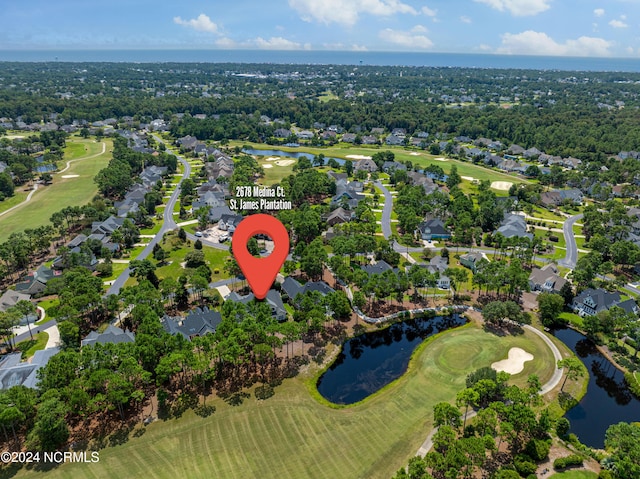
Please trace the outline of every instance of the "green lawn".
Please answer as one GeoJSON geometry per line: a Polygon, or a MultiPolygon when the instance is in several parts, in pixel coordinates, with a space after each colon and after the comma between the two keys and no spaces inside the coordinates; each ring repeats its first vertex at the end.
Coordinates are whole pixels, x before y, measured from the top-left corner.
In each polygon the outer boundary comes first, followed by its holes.
{"type": "MultiPolygon", "coordinates": [[[[284,166],[277,165],[275,161],[267,161],[263,159],[258,162],[264,169],[264,175],[260,182],[260,183],[268,186],[273,184],[280,183],[282,179],[293,174],[293,169],[294,163],[284,166]],[[265,166],[271,166],[266,168],[265,166]]],[[[283,156],[282,160],[293,160],[283,156]]]]}
{"type": "Polygon", "coordinates": [[[65,464],[46,472],[22,471],[14,477],[83,478],[131,478],[135,477],[164,478],[200,477],[231,478],[350,478],[389,478],[414,455],[432,428],[432,409],[440,401],[454,401],[456,392],[464,388],[467,373],[505,357],[511,346],[523,347],[537,358],[527,363],[524,372],[516,376],[516,382],[522,384],[529,373],[538,373],[542,382],[547,380],[554,361],[548,359],[551,354],[541,340],[529,333],[518,337],[498,337],[469,326],[428,339],[416,352],[405,375],[365,401],[349,407],[332,408],[315,399],[317,392],[314,385],[318,372],[309,372],[292,379],[286,379],[272,398],[259,402],[253,395],[238,406],[232,406],[215,397],[209,398],[208,403],[216,407],[216,413],[204,419],[189,411],[179,419],[153,422],[140,437],[131,437],[125,444],[101,449],[99,464],[65,464]]]}
{"type": "Polygon", "coordinates": [[[25,200],[32,188],[31,185],[21,185],[23,186],[16,187],[14,191],[14,196],[7,198],[0,203],[0,212],[5,211],[19,204],[25,200]]]}
{"type": "MultiPolygon", "coordinates": [[[[179,276],[186,274],[187,270],[180,265],[184,262],[184,257],[189,251],[193,251],[193,246],[184,246],[174,251],[169,246],[174,238],[170,238],[166,243],[161,246],[170,253],[170,257],[165,261],[172,263],[159,267],[156,271],[157,276],[161,279],[168,277],[172,277],[177,280],[179,276]]],[[[224,270],[224,263],[226,258],[230,256],[228,251],[221,250],[204,246],[202,250],[205,255],[205,260],[212,272],[212,282],[230,277],[224,270]],[[219,271],[218,274],[214,274],[216,269],[219,271]]]]}
{"type": "Polygon", "coordinates": [[[598,474],[590,471],[580,470],[573,470],[571,471],[567,471],[560,473],[553,474],[550,478],[561,479],[597,479],[598,474]]]}
{"type": "MultiPolygon", "coordinates": [[[[89,202],[96,194],[98,190],[93,180],[98,171],[105,167],[111,157],[111,140],[104,140],[107,144],[105,153],[97,157],[79,161],[72,163],[69,169],[61,174],[53,174],[53,184],[45,187],[41,186],[33,196],[30,202],[0,217],[0,241],[4,241],[14,232],[47,224],[51,215],[67,206],[83,205],[89,202]],[[69,175],[78,175],[78,177],[68,178],[60,177],[69,175]]],[[[97,152],[101,151],[102,145],[92,142],[75,138],[67,142],[69,146],[65,150],[71,151],[70,156],[78,155],[78,147],[72,145],[77,141],[91,153],[94,146],[98,147],[97,152]]],[[[64,163],[60,165],[62,170],[68,160],[65,153],[64,163]]]]}
{"type": "Polygon", "coordinates": [[[162,225],[162,221],[154,221],[154,225],[150,228],[141,229],[140,232],[141,235],[156,235],[159,231],[162,225]]]}
{"type": "Polygon", "coordinates": [[[559,317],[567,321],[571,324],[577,327],[582,328],[584,325],[584,321],[582,317],[574,313],[566,312],[562,312],[559,317]]]}
{"type": "Polygon", "coordinates": [[[49,337],[48,333],[44,332],[40,332],[35,334],[33,340],[28,339],[17,344],[16,347],[17,350],[22,352],[22,359],[26,359],[32,357],[36,351],[44,349],[49,337]]]}
{"type": "Polygon", "coordinates": [[[253,143],[242,141],[230,141],[231,146],[239,146],[248,145],[256,149],[275,149],[283,151],[303,151],[313,155],[323,154],[328,157],[346,158],[347,155],[360,155],[371,156],[377,152],[389,150],[393,152],[397,161],[409,161],[420,166],[437,165],[443,168],[445,174],[449,172],[453,164],[457,165],[458,173],[462,176],[472,177],[479,180],[500,181],[509,181],[513,183],[531,183],[533,182],[503,172],[475,165],[473,163],[450,159],[446,161],[438,161],[434,158],[440,158],[445,155],[431,155],[424,151],[413,151],[398,147],[382,146],[355,146],[347,144],[342,144],[326,148],[308,147],[294,148],[253,143]]]}

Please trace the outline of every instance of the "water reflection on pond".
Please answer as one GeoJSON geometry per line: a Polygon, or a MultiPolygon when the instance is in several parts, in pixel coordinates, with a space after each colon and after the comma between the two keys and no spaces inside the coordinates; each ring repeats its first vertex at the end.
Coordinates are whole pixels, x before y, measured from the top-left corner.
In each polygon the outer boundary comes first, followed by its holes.
{"type": "Polygon", "coordinates": [[[442,331],[465,324],[466,320],[458,315],[453,316],[416,319],[394,324],[387,328],[357,336],[345,342],[340,353],[332,365],[319,379],[317,385],[320,394],[331,402],[341,404],[351,404],[361,400],[372,394],[399,377],[406,371],[411,355],[415,349],[425,338],[442,331]]]}
{"type": "Polygon", "coordinates": [[[592,447],[603,448],[606,429],[611,425],[620,422],[631,422],[640,420],[640,401],[632,395],[624,381],[623,373],[614,367],[612,363],[598,351],[594,344],[583,335],[571,329],[554,330],[554,335],[568,346],[580,358],[587,368],[590,376],[587,393],[577,406],[569,410],[565,416],[571,422],[571,432],[575,433],[583,443],[592,447]]]}

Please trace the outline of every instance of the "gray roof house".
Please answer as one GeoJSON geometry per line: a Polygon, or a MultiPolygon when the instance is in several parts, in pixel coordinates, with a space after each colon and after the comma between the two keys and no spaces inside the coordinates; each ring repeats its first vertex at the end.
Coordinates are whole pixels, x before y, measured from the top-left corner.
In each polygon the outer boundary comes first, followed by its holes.
{"type": "Polygon", "coordinates": [[[567,280],[558,275],[558,270],[555,264],[550,263],[541,268],[534,267],[529,277],[529,284],[531,291],[535,291],[559,293],[561,289],[567,282],[567,280]]]}
{"type": "Polygon", "coordinates": [[[572,305],[572,309],[581,316],[585,316],[594,315],[601,311],[609,309],[614,306],[622,307],[625,311],[630,312],[637,311],[637,307],[634,300],[622,301],[619,292],[609,292],[602,289],[596,289],[588,288],[574,298],[572,305]]]}
{"type": "Polygon", "coordinates": [[[394,270],[388,263],[382,260],[376,263],[362,266],[362,269],[370,275],[375,274],[381,274],[387,271],[394,270]]]}
{"type": "Polygon", "coordinates": [[[172,317],[165,315],[161,320],[164,330],[173,335],[180,334],[189,340],[196,336],[203,336],[206,334],[213,334],[222,320],[220,313],[216,311],[206,308],[197,308],[189,313],[186,317],[172,317]]]}
{"type": "Polygon", "coordinates": [[[16,284],[16,291],[33,296],[43,292],[49,279],[50,279],[56,275],[52,269],[43,265],[34,272],[28,275],[23,282],[16,284]]]}
{"type": "MultiPolygon", "coordinates": [[[[264,299],[270,307],[272,315],[277,321],[286,321],[288,318],[287,313],[279,293],[273,289],[270,289],[264,299]]],[[[251,293],[245,296],[240,296],[234,291],[227,296],[226,300],[247,304],[250,302],[255,300],[255,296],[251,293]]]]}
{"type": "Polygon", "coordinates": [[[303,285],[301,284],[295,279],[287,276],[282,284],[282,291],[286,293],[292,303],[295,303],[295,300],[298,294],[304,294],[309,291],[317,291],[324,296],[335,291],[329,285],[323,281],[312,282],[308,282],[303,285]]]}
{"type": "Polygon", "coordinates": [[[378,170],[378,168],[376,164],[372,159],[368,158],[364,158],[359,160],[355,163],[354,168],[355,171],[364,170],[368,172],[374,172],[378,170]]]}
{"type": "Polygon", "coordinates": [[[420,234],[421,238],[428,241],[435,239],[450,239],[452,235],[441,219],[437,218],[433,218],[424,221],[419,224],[416,233],[420,234]]]}
{"type": "Polygon", "coordinates": [[[37,376],[37,372],[48,363],[49,359],[61,350],[57,347],[36,351],[30,362],[20,362],[21,358],[21,353],[15,353],[7,355],[0,359],[0,390],[5,390],[18,385],[22,385],[29,388],[35,389],[39,381],[37,376]]]}
{"type": "Polygon", "coordinates": [[[80,342],[83,347],[89,345],[113,343],[133,343],[135,340],[135,334],[132,332],[123,330],[110,324],[103,333],[98,333],[97,331],[93,331],[80,342]]]}
{"type": "Polygon", "coordinates": [[[499,227],[494,233],[501,233],[505,238],[518,237],[526,237],[530,239],[533,239],[533,234],[527,232],[527,227],[525,218],[522,216],[514,214],[507,214],[499,227]]]}

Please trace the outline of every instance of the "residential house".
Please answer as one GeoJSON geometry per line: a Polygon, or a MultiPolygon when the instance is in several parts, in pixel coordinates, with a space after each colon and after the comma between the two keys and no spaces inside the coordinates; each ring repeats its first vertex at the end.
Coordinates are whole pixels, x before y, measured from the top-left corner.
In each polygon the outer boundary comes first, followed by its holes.
{"type": "Polygon", "coordinates": [[[274,137],[279,138],[285,139],[290,137],[292,132],[288,129],[282,128],[278,128],[273,132],[274,137]]]}
{"type": "Polygon", "coordinates": [[[181,138],[176,141],[178,145],[186,150],[193,150],[198,142],[197,138],[196,138],[192,136],[188,135],[186,136],[181,138]]]}
{"type": "Polygon", "coordinates": [[[362,270],[364,270],[368,275],[377,274],[381,274],[387,271],[394,270],[388,263],[382,260],[374,264],[370,264],[362,266],[362,270]]]}
{"type": "Polygon", "coordinates": [[[518,237],[522,238],[526,237],[530,239],[533,239],[533,234],[527,232],[527,225],[524,217],[516,214],[507,214],[503,220],[500,227],[493,234],[501,233],[506,238],[518,237]]]}
{"type": "Polygon", "coordinates": [[[190,340],[194,337],[214,333],[222,320],[220,313],[214,310],[210,310],[206,307],[202,308],[198,308],[189,312],[186,317],[171,317],[165,314],[161,321],[164,330],[173,335],[180,334],[186,339],[190,340]]]}
{"type": "Polygon", "coordinates": [[[50,268],[42,265],[34,272],[30,274],[20,283],[16,284],[16,291],[27,295],[34,296],[43,293],[46,287],[47,282],[52,278],[58,275],[50,268]]]}
{"type": "Polygon", "coordinates": [[[81,341],[81,346],[85,346],[98,344],[119,343],[133,343],[135,340],[135,335],[133,332],[126,330],[122,330],[121,328],[111,325],[110,324],[103,333],[98,333],[97,331],[93,331],[81,341]]]}
{"type": "Polygon", "coordinates": [[[618,306],[629,312],[633,312],[637,310],[637,306],[633,300],[622,301],[619,292],[609,292],[602,289],[594,289],[590,288],[583,291],[573,299],[572,310],[581,316],[585,316],[594,315],[601,311],[607,310],[614,306],[618,306]]]}
{"type": "Polygon", "coordinates": [[[470,252],[460,256],[459,260],[461,265],[466,267],[470,269],[475,274],[477,270],[477,265],[482,259],[486,259],[482,253],[478,252],[470,252]]]}
{"type": "Polygon", "coordinates": [[[436,240],[446,240],[451,238],[451,233],[442,220],[438,218],[430,218],[432,219],[427,219],[419,224],[416,233],[419,234],[422,239],[427,241],[436,240]]]}
{"type": "Polygon", "coordinates": [[[408,176],[412,184],[418,186],[422,186],[424,189],[427,195],[432,193],[438,189],[438,185],[429,177],[423,174],[417,172],[411,171],[413,172],[408,172],[408,176]]]}
{"type": "Polygon", "coordinates": [[[230,234],[234,234],[233,233],[243,218],[241,215],[235,214],[223,214],[220,219],[217,226],[221,230],[226,231],[230,234]]]}
{"type": "Polygon", "coordinates": [[[383,163],[382,170],[387,173],[388,173],[394,170],[401,170],[406,171],[407,169],[406,165],[402,163],[395,161],[386,161],[383,163]]]}
{"type": "Polygon", "coordinates": [[[342,137],[341,141],[348,143],[354,143],[356,139],[356,134],[350,133],[345,133],[342,137]]]}
{"type": "Polygon", "coordinates": [[[345,203],[350,209],[354,210],[360,202],[364,199],[364,195],[357,190],[356,182],[348,182],[345,180],[340,180],[336,182],[336,193],[331,201],[331,205],[341,205],[345,203]]]}
{"type": "Polygon", "coordinates": [[[367,145],[371,145],[378,144],[378,139],[376,136],[370,135],[366,135],[362,137],[362,144],[367,145]]]}
{"type": "Polygon", "coordinates": [[[523,155],[525,151],[525,149],[519,145],[515,144],[512,144],[507,150],[510,154],[515,155],[523,155]]]}
{"type": "Polygon", "coordinates": [[[541,151],[534,147],[524,150],[523,155],[526,159],[527,158],[539,157],[542,153],[541,151]]]}
{"type": "Polygon", "coordinates": [[[31,298],[30,295],[22,292],[11,290],[9,289],[3,293],[3,294],[0,298],[0,311],[5,312],[16,305],[18,301],[24,300],[29,302],[31,298]]]}
{"type": "Polygon", "coordinates": [[[307,130],[303,130],[296,133],[297,138],[303,140],[309,140],[313,138],[314,134],[312,131],[307,130]]]}
{"type": "Polygon", "coordinates": [[[287,276],[282,284],[282,290],[288,297],[292,304],[297,304],[296,297],[300,294],[304,294],[309,291],[318,291],[323,297],[330,293],[334,292],[334,289],[332,288],[324,281],[308,282],[303,285],[294,278],[287,276]]]}
{"type": "MultiPolygon", "coordinates": [[[[264,299],[270,308],[273,317],[279,322],[286,321],[288,317],[284,304],[280,295],[276,290],[270,289],[264,299]]],[[[255,300],[255,296],[251,293],[245,296],[241,296],[235,292],[231,292],[226,299],[231,301],[238,302],[245,304],[255,300]]]]}
{"type": "Polygon", "coordinates": [[[541,268],[534,267],[529,277],[529,285],[531,291],[535,291],[559,293],[561,289],[568,281],[558,274],[558,270],[555,264],[550,263],[541,268]]]}
{"type": "Polygon", "coordinates": [[[125,218],[111,216],[105,220],[101,222],[93,222],[91,229],[92,233],[110,235],[116,230],[120,228],[124,224],[125,218]]]}
{"type": "Polygon", "coordinates": [[[401,137],[391,134],[390,134],[385,138],[385,142],[387,145],[394,146],[400,146],[404,145],[405,141],[405,137],[401,137]]]}
{"type": "Polygon", "coordinates": [[[326,214],[325,221],[329,226],[334,226],[337,224],[347,223],[353,219],[354,213],[350,211],[348,211],[341,207],[338,207],[327,215],[326,214]]]}
{"type": "Polygon", "coordinates": [[[6,390],[21,385],[32,389],[36,388],[39,382],[38,371],[46,365],[50,359],[61,350],[57,347],[36,351],[29,362],[21,362],[22,353],[19,352],[6,355],[0,359],[0,390],[6,390]]]}
{"type": "Polygon", "coordinates": [[[374,172],[378,170],[376,163],[370,158],[365,158],[357,161],[354,166],[354,170],[357,171],[363,170],[369,172],[369,173],[374,172]]]}

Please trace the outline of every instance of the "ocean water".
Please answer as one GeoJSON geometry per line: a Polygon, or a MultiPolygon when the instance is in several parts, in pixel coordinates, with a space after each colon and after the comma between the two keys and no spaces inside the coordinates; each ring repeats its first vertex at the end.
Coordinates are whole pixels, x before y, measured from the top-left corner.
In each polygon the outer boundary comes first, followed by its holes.
{"type": "Polygon", "coordinates": [[[132,62],[147,63],[170,62],[193,63],[249,63],[351,65],[450,67],[517,69],[574,71],[605,71],[640,72],[640,60],[628,58],[551,57],[514,55],[395,52],[306,51],[215,50],[0,50],[0,61],[25,62],[132,62]]]}

